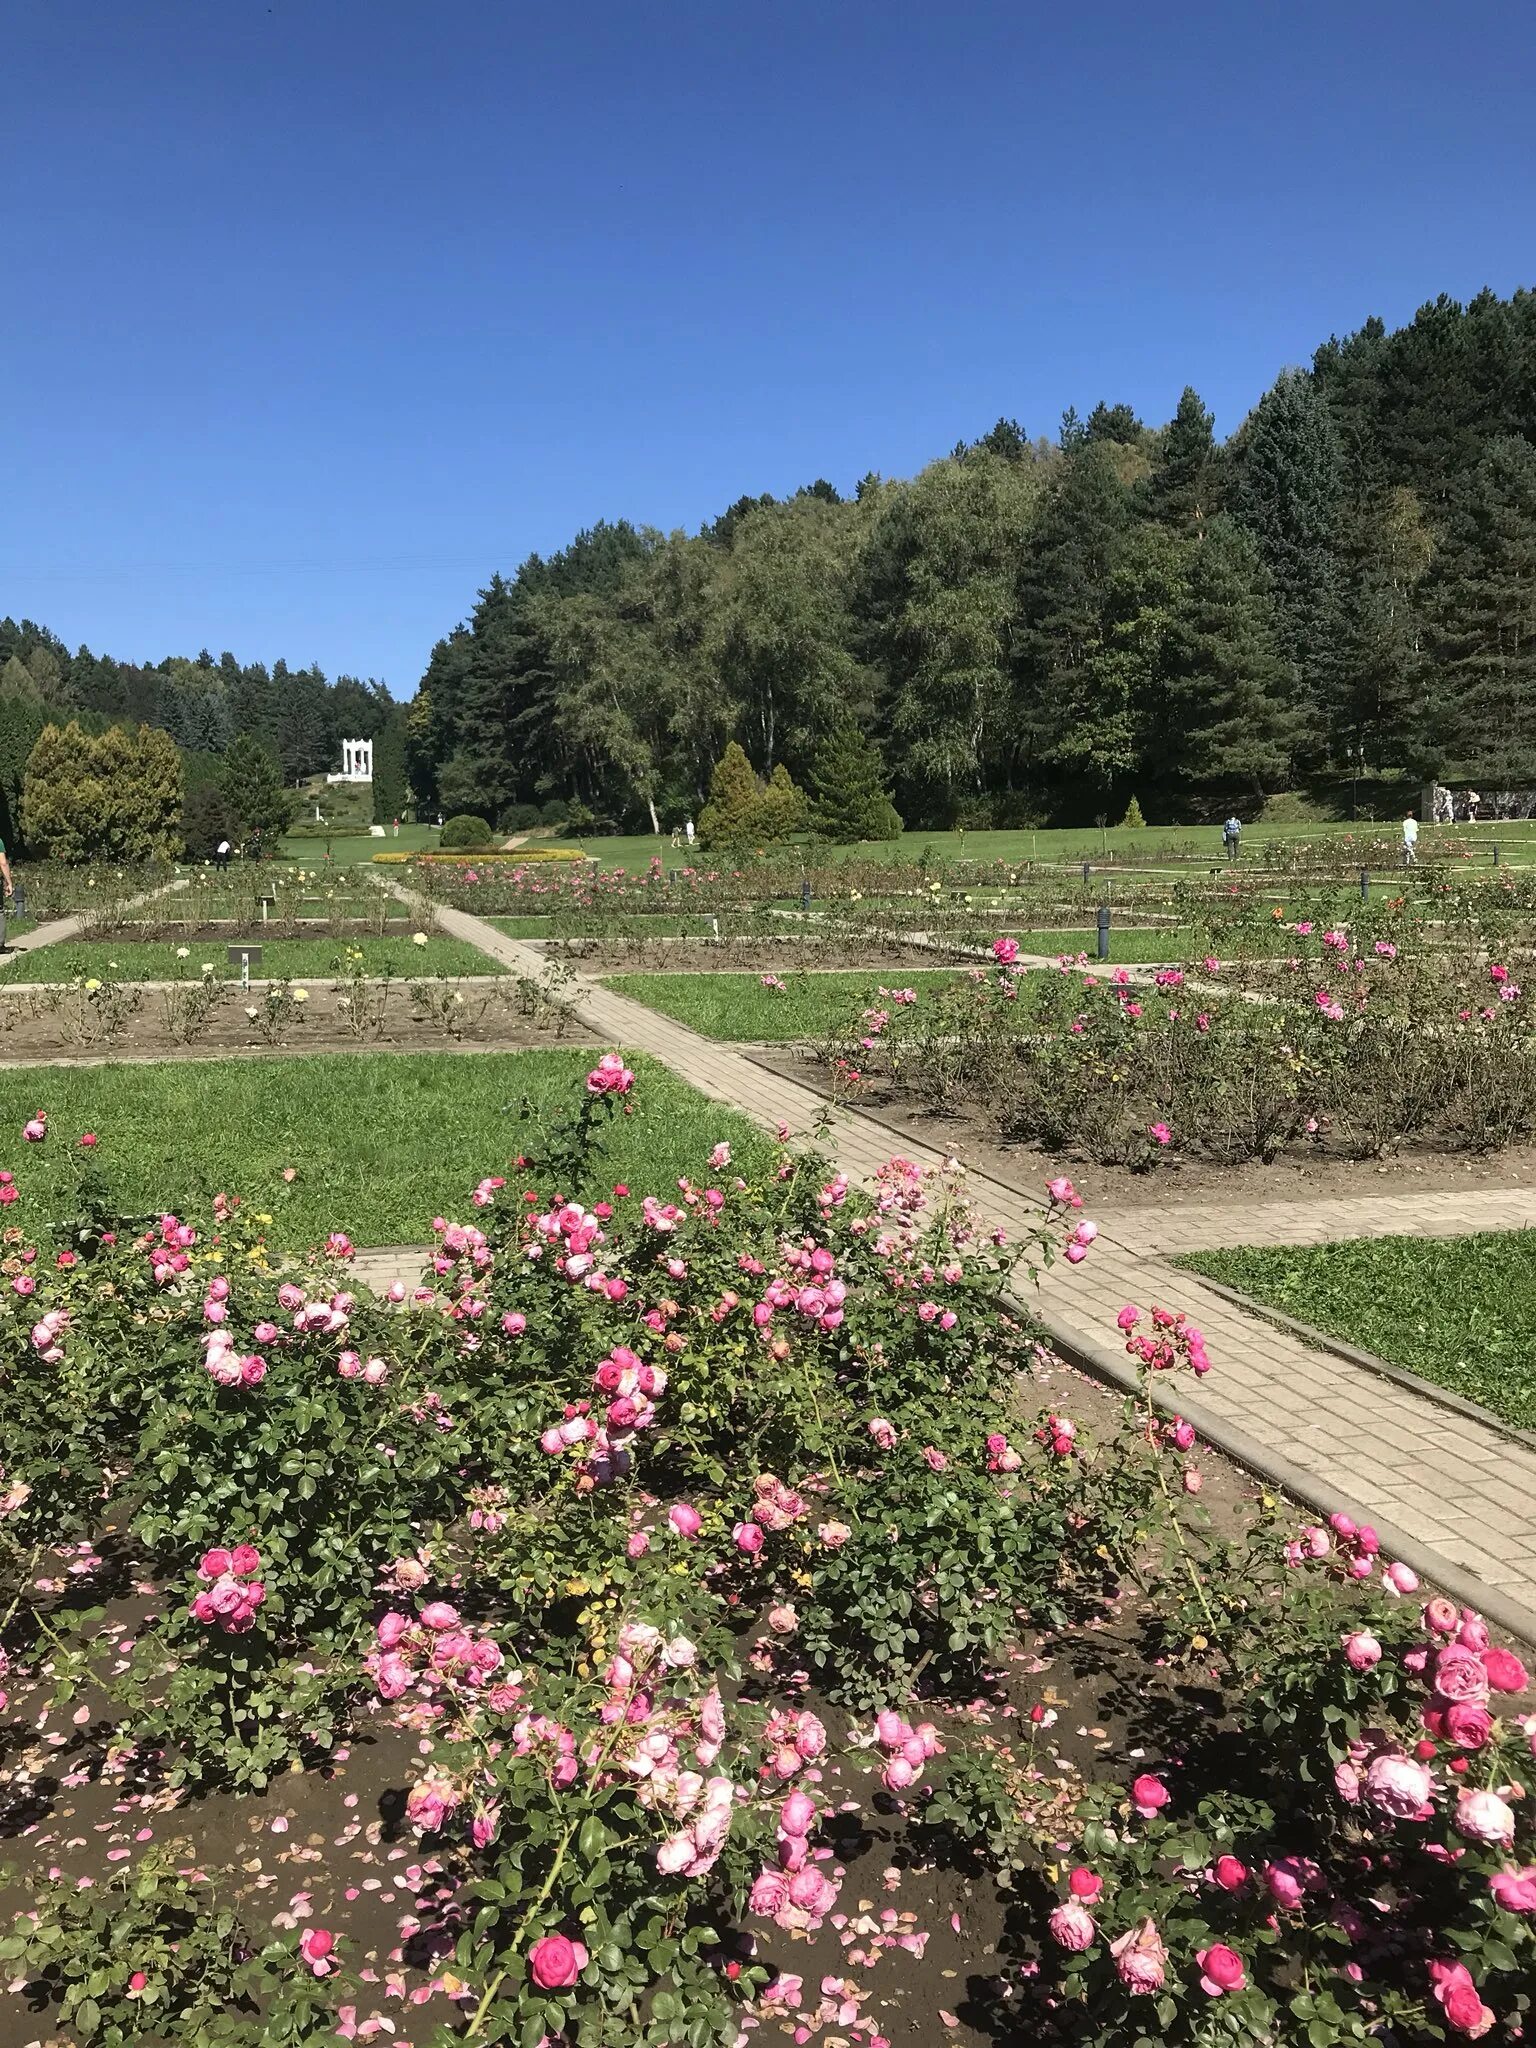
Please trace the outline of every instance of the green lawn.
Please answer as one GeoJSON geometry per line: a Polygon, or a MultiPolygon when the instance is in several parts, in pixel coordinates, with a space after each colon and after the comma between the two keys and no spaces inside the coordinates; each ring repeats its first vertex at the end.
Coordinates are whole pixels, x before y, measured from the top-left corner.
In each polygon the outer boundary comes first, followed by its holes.
{"type": "MultiPolygon", "coordinates": [[[[89,1156],[129,1215],[184,1209],[220,1190],[239,1194],[275,1219],[269,1236],[286,1249],[303,1249],[334,1228],[346,1229],[358,1245],[427,1241],[434,1214],[474,1219],[468,1195],[483,1175],[514,1172],[509,1163],[537,1134],[517,1113],[525,1096],[545,1115],[566,1113],[580,1102],[592,1052],[535,1051],[488,1055],[340,1054],[262,1061],[217,1061],[0,1071],[0,1150],[23,1193],[7,1220],[34,1228],[71,1211],[77,1165],[89,1156]],[[21,1124],[39,1108],[49,1112],[49,1138],[38,1148],[21,1142],[21,1124]],[[76,1144],[87,1129],[101,1141],[88,1156],[76,1144]],[[291,1186],[280,1177],[289,1166],[298,1170],[291,1186]]],[[[743,1171],[766,1161],[770,1143],[735,1113],[710,1103],[655,1063],[636,1055],[635,1115],[615,1118],[582,1192],[593,1199],[621,1180],[643,1193],[674,1194],[679,1174],[706,1181],[712,1145],[727,1138],[743,1171]]]]}
{"type": "MultiPolygon", "coordinates": [[[[1203,939],[1192,927],[1153,929],[1111,926],[1109,963],[1185,962],[1203,939]]],[[[1039,930],[1016,929],[1003,924],[999,929],[1016,937],[1023,952],[1053,956],[1087,954],[1091,962],[1097,958],[1097,930],[1088,928],[1039,930]]]]}
{"type": "Polygon", "coordinates": [[[893,1007],[877,993],[883,984],[888,990],[914,988],[921,998],[952,982],[955,971],[872,970],[796,973],[787,961],[778,973],[786,988],[782,994],[764,985],[760,972],[644,973],[606,977],[608,986],[721,1041],[792,1041],[850,1023],[863,1007],[893,1007]]]}
{"type": "MultiPolygon", "coordinates": [[[[928,848],[937,860],[1076,863],[1105,859],[1154,859],[1160,855],[1194,855],[1201,864],[1222,865],[1221,829],[1214,825],[1195,825],[952,832],[911,830],[896,840],[830,850],[832,859],[914,861],[928,848]]],[[[1239,866],[1257,863],[1262,854],[1301,844],[1335,844],[1341,858],[1348,858],[1351,842],[1362,847],[1381,841],[1394,850],[1400,842],[1399,820],[1377,822],[1245,825],[1239,866]]],[[[646,835],[573,840],[604,866],[642,870],[654,856],[666,866],[725,870],[738,864],[724,853],[671,847],[669,835],[646,835]]],[[[1437,845],[1444,840],[1473,844],[1477,868],[1491,864],[1491,847],[1497,842],[1503,861],[1516,865],[1536,863],[1536,820],[1453,828],[1422,827],[1419,844],[1420,861],[1434,860],[1437,845]]],[[[1371,865],[1378,870],[1382,862],[1373,855],[1371,865]]]]}
{"type": "MultiPolygon", "coordinates": [[[[253,978],[324,978],[349,975],[352,970],[341,958],[349,946],[361,951],[365,972],[403,979],[427,974],[470,975],[502,974],[506,969],[468,942],[439,934],[429,934],[426,945],[417,947],[409,930],[397,936],[349,940],[321,937],[250,942],[261,947],[261,960],[250,963],[253,978]]],[[[187,940],[188,958],[178,961],[176,943],[113,939],[68,941],[0,959],[0,985],[68,981],[77,977],[137,981],[197,978],[204,962],[212,962],[217,980],[240,980],[241,966],[227,959],[228,941],[187,940]]]]}
{"type": "Polygon", "coordinates": [[[1536,1430],[1536,1230],[1456,1237],[1352,1240],[1319,1246],[1208,1251],[1177,1261],[1484,1406],[1511,1424],[1536,1430]]]}
{"type": "Polygon", "coordinates": [[[391,833],[384,839],[375,838],[366,829],[360,832],[340,830],[329,838],[289,834],[280,841],[280,856],[303,867],[325,868],[328,853],[331,866],[344,866],[371,860],[374,854],[386,851],[405,853],[436,849],[440,835],[437,825],[402,824],[398,838],[391,833]]]}

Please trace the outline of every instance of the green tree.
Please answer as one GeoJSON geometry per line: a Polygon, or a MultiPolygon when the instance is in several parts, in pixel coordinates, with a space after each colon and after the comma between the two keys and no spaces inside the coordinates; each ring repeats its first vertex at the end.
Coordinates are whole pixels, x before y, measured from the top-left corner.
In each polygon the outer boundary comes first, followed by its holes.
{"type": "Polygon", "coordinates": [[[1151,517],[1182,532],[1195,532],[1218,506],[1219,482],[1214,435],[1214,419],[1192,386],[1185,386],[1173,419],[1164,431],[1159,455],[1148,481],[1145,507],[1151,517]]]}
{"type": "Polygon", "coordinates": [[[1208,521],[1201,542],[1187,549],[1183,587],[1162,649],[1161,717],[1151,750],[1164,780],[1185,790],[1244,785],[1260,795],[1283,784],[1298,723],[1288,697],[1290,672],[1276,650],[1274,620],[1265,575],[1252,535],[1222,514],[1208,521]]]}
{"type": "Polygon", "coordinates": [[[818,749],[811,773],[812,795],[809,819],[815,832],[839,845],[898,838],[903,826],[886,788],[883,765],[878,750],[850,719],[840,720],[818,749]]]}
{"type": "Polygon", "coordinates": [[[1426,590],[1432,653],[1449,706],[1443,720],[1449,750],[1487,779],[1518,783],[1536,778],[1536,446],[1519,436],[1495,438],[1464,485],[1426,590]]]}
{"type": "Polygon", "coordinates": [[[240,735],[230,747],[224,759],[221,787],[228,813],[235,823],[237,840],[249,851],[268,851],[293,822],[297,800],[293,792],[284,787],[278,761],[259,740],[249,733],[240,735]]]}
{"type": "Polygon", "coordinates": [[[1340,608],[1338,551],[1343,493],[1343,456],[1336,427],[1310,375],[1288,370],[1265,395],[1242,429],[1232,508],[1238,519],[1253,533],[1270,580],[1275,611],[1277,646],[1298,680],[1298,705],[1306,714],[1300,741],[1315,757],[1327,752],[1340,608]]]}
{"type": "Polygon", "coordinates": [[[183,792],[179,754],[167,734],[141,725],[135,732],[117,725],[94,737],[73,720],[67,726],[45,725],[27,762],[22,791],[22,830],[30,850],[39,857],[74,862],[100,859],[133,862],[174,859],[180,851],[183,792]]]}
{"type": "Polygon", "coordinates": [[[698,819],[697,831],[700,844],[707,848],[741,846],[750,842],[754,820],[760,805],[760,786],[745,753],[737,741],[730,741],[712,774],[708,801],[698,819]]]}
{"type": "Polygon", "coordinates": [[[754,843],[768,843],[785,839],[806,826],[808,807],[804,794],[794,783],[784,763],[780,761],[775,767],[753,810],[749,815],[749,835],[754,843]]]}

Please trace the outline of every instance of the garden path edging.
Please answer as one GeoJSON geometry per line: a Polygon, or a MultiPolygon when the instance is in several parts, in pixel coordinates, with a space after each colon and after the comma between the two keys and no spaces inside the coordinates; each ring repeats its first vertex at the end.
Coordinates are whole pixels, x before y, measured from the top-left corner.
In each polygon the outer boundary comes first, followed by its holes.
{"type": "MultiPolygon", "coordinates": [[[[1197,1397],[1172,1399],[1167,1389],[1154,1382],[1153,1397],[1159,1407],[1182,1415],[1208,1443],[1238,1464],[1324,1516],[1345,1512],[1358,1519],[1365,1513],[1389,1551],[1461,1604],[1470,1606],[1527,1645],[1536,1647],[1536,1609],[1503,1593],[1389,1521],[1362,1508],[1361,1503],[1271,1447],[1258,1442],[1241,1427],[1211,1413],[1197,1397]]],[[[1138,1376],[1119,1353],[1093,1339],[1038,1304],[1028,1304],[1060,1355],[1090,1374],[1128,1392],[1139,1392],[1138,1376]]]]}
{"type": "Polygon", "coordinates": [[[1316,1348],[1331,1352],[1362,1368],[1386,1378],[1443,1407],[1474,1420],[1530,1448],[1536,1449],[1536,1432],[1508,1422],[1493,1411],[1403,1367],[1304,1322],[1193,1267],[1179,1267],[1196,1274],[1200,1283],[1251,1314],[1291,1331],[1316,1348]]]}

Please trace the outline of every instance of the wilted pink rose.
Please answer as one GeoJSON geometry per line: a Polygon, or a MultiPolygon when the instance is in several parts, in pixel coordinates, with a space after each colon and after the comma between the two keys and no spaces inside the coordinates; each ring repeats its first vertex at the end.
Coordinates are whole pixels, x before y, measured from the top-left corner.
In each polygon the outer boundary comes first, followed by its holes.
{"type": "Polygon", "coordinates": [[[1510,1912],[1536,1915],[1536,1863],[1522,1868],[1502,1870],[1490,1876],[1489,1887],[1500,1906],[1510,1912]]]}
{"type": "Polygon", "coordinates": [[[1512,1841],[1515,1828],[1515,1813],[1502,1797],[1489,1790],[1464,1787],[1458,1791],[1454,1823],[1458,1831],[1470,1839],[1489,1845],[1502,1846],[1512,1841]]]}
{"type": "Polygon", "coordinates": [[[1225,1945],[1217,1943],[1196,1952],[1196,1960],[1201,1972],[1201,1985],[1209,1997],[1243,1989],[1246,1983],[1245,1967],[1241,1956],[1225,1945]]]}
{"type": "Polygon", "coordinates": [[[1379,1811],[1398,1819],[1417,1819],[1429,1807],[1433,1790],[1432,1774],[1420,1763],[1397,1751],[1387,1751],[1373,1758],[1365,1774],[1365,1797],[1379,1811]]]}
{"type": "Polygon", "coordinates": [[[1092,1915],[1082,1903],[1074,1898],[1057,1905],[1050,1915],[1048,1925],[1052,1937],[1062,1948],[1072,1952],[1081,1952],[1091,1946],[1097,1937],[1097,1927],[1092,1915]]]}
{"type": "Polygon", "coordinates": [[[773,1870],[763,1870],[754,1881],[749,1896],[749,1905],[752,1912],[769,1917],[779,1914],[789,1902],[789,1881],[784,1872],[773,1870]]]}
{"type": "Polygon", "coordinates": [[[1110,1945],[1117,1973],[1129,1992],[1136,1995],[1147,1995],[1162,1989],[1166,1973],[1166,1952],[1153,1920],[1147,1917],[1138,1927],[1127,1930],[1110,1945]]]}

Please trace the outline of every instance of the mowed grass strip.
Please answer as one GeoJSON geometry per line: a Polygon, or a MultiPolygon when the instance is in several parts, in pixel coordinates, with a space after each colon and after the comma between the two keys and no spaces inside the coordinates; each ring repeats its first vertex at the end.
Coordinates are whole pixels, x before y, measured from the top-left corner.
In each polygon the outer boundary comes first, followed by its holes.
{"type": "Polygon", "coordinates": [[[555,1189],[510,1164],[522,1151],[536,1152],[539,1127],[519,1117],[525,1097],[543,1119],[575,1110],[596,1054],[590,1050],[471,1055],[353,1053],[263,1060],[36,1068],[0,1071],[0,1161],[14,1172],[22,1197],[5,1218],[32,1231],[73,1212],[81,1166],[102,1174],[125,1216],[175,1209],[205,1216],[211,1194],[226,1190],[273,1217],[268,1238],[285,1250],[300,1251],[340,1227],[359,1245],[427,1242],[434,1214],[473,1220],[469,1195],[483,1175],[505,1174],[511,1186],[597,1198],[622,1181],[635,1191],[674,1197],[679,1175],[709,1181],[708,1153],[723,1138],[733,1145],[734,1169],[749,1174],[768,1160],[771,1143],[741,1116],[707,1101],[656,1063],[636,1055],[632,1117],[615,1116],[582,1189],[555,1189]],[[41,1146],[24,1143],[21,1125],[40,1108],[48,1111],[49,1135],[41,1146]],[[95,1151],[81,1151],[77,1140],[88,1130],[99,1136],[95,1151]]]}
{"type": "Polygon", "coordinates": [[[776,972],[784,990],[765,985],[762,971],[725,971],[702,973],[639,973],[605,977],[607,986],[685,1024],[704,1035],[721,1041],[772,1042],[795,1040],[852,1024],[864,1008],[894,1008],[889,996],[882,997],[878,990],[917,990],[920,1001],[953,983],[955,970],[844,970],[798,973],[787,965],[776,972]]]}
{"type": "Polygon", "coordinates": [[[1380,1238],[1302,1247],[1232,1249],[1187,1255],[1176,1261],[1483,1406],[1511,1425],[1536,1430],[1536,1230],[1445,1238],[1380,1238]]]}
{"type": "Polygon", "coordinates": [[[141,982],[199,978],[204,963],[212,964],[215,980],[240,981],[241,964],[228,958],[229,945],[261,947],[260,961],[252,960],[251,975],[257,979],[351,977],[355,965],[347,956],[349,947],[361,952],[364,973],[398,980],[441,973],[453,976],[503,974],[507,969],[467,941],[431,933],[420,947],[408,931],[383,938],[310,937],[264,940],[256,933],[226,940],[189,939],[187,958],[178,960],[175,942],[121,938],[69,941],[22,952],[0,959],[0,985],[71,981],[75,978],[141,982]]]}

